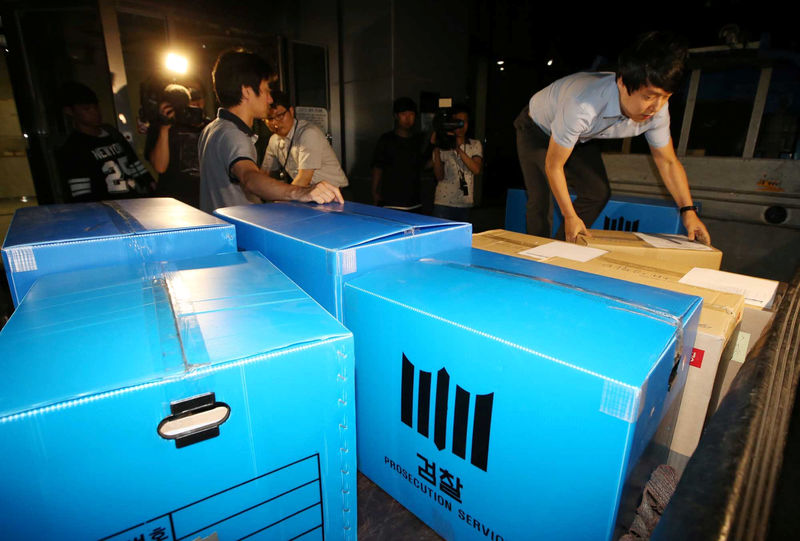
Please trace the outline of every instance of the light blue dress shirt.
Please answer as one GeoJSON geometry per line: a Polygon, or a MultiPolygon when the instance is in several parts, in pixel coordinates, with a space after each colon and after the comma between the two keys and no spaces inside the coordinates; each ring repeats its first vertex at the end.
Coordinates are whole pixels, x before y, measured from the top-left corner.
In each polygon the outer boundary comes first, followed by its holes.
{"type": "Polygon", "coordinates": [[[651,118],[642,122],[632,121],[620,111],[619,90],[616,83],[616,74],[607,72],[592,73],[580,72],[560,79],[535,94],[530,100],[529,114],[535,124],[562,146],[569,148],[592,139],[608,139],[632,137],[644,133],[649,145],[654,148],[661,148],[670,142],[670,120],[668,107],[664,106],[651,118]]]}

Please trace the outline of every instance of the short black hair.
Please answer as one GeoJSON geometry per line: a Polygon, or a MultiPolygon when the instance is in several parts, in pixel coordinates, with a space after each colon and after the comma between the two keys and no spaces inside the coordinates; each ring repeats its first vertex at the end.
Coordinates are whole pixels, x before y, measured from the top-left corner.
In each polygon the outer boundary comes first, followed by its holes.
{"type": "Polygon", "coordinates": [[[182,85],[173,83],[166,86],[162,92],[161,101],[166,101],[174,107],[184,107],[188,106],[191,100],[191,94],[188,88],[182,85]]]}
{"type": "Polygon", "coordinates": [[[287,111],[292,105],[289,95],[285,92],[280,90],[276,90],[271,93],[273,101],[269,108],[275,109],[279,106],[283,106],[287,111]]]}
{"type": "Polygon", "coordinates": [[[259,56],[243,48],[236,48],[223,51],[219,54],[212,71],[212,79],[216,96],[221,106],[226,108],[238,105],[242,100],[242,87],[251,87],[258,96],[260,92],[260,85],[262,81],[270,81],[275,78],[276,74],[271,65],[259,56]]]}
{"type": "Polygon", "coordinates": [[[668,32],[656,31],[640,35],[632,46],[621,53],[618,59],[617,78],[621,78],[628,92],[632,93],[642,87],[650,85],[672,93],[679,89],[688,55],[688,49],[685,39],[668,32]]]}
{"type": "Polygon", "coordinates": [[[63,107],[70,107],[76,105],[98,104],[98,99],[96,94],[90,87],[78,82],[73,81],[65,83],[61,88],[60,93],[60,101],[63,107]]]}
{"type": "Polygon", "coordinates": [[[393,101],[393,114],[397,114],[402,112],[411,111],[417,114],[417,106],[415,102],[409,97],[400,97],[393,101]]]}

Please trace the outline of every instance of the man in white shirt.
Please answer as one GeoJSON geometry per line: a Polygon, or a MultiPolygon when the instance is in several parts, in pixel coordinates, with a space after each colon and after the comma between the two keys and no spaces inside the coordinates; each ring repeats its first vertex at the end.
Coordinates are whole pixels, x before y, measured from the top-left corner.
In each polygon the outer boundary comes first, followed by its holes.
{"type": "Polygon", "coordinates": [[[291,200],[305,202],[327,203],[333,201],[344,202],[337,187],[324,182],[311,186],[289,186],[277,181],[261,171],[256,164],[255,136],[251,128],[255,119],[266,117],[272,100],[269,85],[275,74],[270,65],[253,53],[242,49],[233,49],[221,52],[211,73],[216,95],[221,106],[217,117],[203,130],[198,143],[201,182],[200,205],[203,211],[212,212],[218,208],[274,200],[291,200]]]}
{"type": "Polygon", "coordinates": [[[324,181],[341,189],[348,186],[348,181],[331,146],[322,131],[315,125],[307,121],[296,119],[295,110],[290,102],[287,94],[281,91],[273,91],[272,96],[273,101],[267,116],[267,125],[273,133],[269,141],[261,169],[274,178],[284,181],[296,186],[309,186],[324,181]]]}
{"type": "Polygon", "coordinates": [[[688,52],[684,44],[669,33],[651,32],[640,37],[632,47],[620,55],[617,73],[577,73],[558,80],[536,93],[515,121],[518,154],[528,194],[527,230],[530,235],[549,236],[548,213],[550,189],[566,220],[556,236],[574,243],[578,234],[587,234],[586,225],[591,225],[603,209],[610,195],[609,182],[596,139],[623,138],[644,134],[663,182],[678,206],[689,237],[710,244],[710,236],[693,203],[685,170],[675,154],[669,127],[668,99],[679,86],[688,52]],[[577,195],[573,204],[568,191],[568,182],[577,195]]]}

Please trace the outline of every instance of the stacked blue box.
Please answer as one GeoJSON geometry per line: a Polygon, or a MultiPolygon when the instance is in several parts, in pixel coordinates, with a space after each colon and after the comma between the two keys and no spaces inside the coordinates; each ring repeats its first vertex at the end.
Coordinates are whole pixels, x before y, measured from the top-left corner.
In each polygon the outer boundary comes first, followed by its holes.
{"type": "Polygon", "coordinates": [[[216,210],[215,215],[234,224],[240,249],[259,251],[341,321],[342,315],[342,287],[344,282],[372,269],[397,262],[441,255],[450,251],[469,253],[471,245],[471,225],[410,213],[355,203],[347,202],[345,204],[311,205],[296,203],[276,203],[225,208],[216,210]]]}
{"type": "Polygon", "coordinates": [[[44,277],[36,283],[0,333],[0,478],[4,479],[0,499],[0,537],[7,539],[162,539],[356,539],[356,464],[352,334],[259,254],[243,252],[144,266],[84,270],[44,277]]]}
{"type": "Polygon", "coordinates": [[[37,279],[48,274],[89,268],[187,258],[236,251],[235,230],[228,224],[190,206],[170,198],[139,199],[19,208],[13,218],[2,248],[3,261],[15,307],[37,279]]]}
{"type": "MultiPolygon", "coordinates": [[[[662,199],[620,195],[612,196],[597,219],[588,227],[595,229],[655,233],[685,234],[679,211],[674,202],[662,199]]],[[[507,195],[505,221],[505,230],[526,233],[526,208],[527,196],[524,189],[509,189],[507,195]]],[[[554,204],[552,234],[555,235],[563,221],[563,217],[557,204],[554,204]]],[[[701,207],[701,202],[695,202],[696,206],[701,207]]]]}
{"type": "MultiPolygon", "coordinates": [[[[674,202],[670,200],[632,196],[617,195],[611,198],[590,228],[595,229],[649,233],[686,234],[679,211],[674,202]]],[[[563,221],[563,217],[557,204],[554,204],[553,221],[553,234],[554,236],[563,221]]],[[[696,202],[697,207],[701,207],[701,202],[696,202]]]]}
{"type": "Polygon", "coordinates": [[[544,269],[552,274],[543,277],[514,265],[513,258],[477,256],[472,264],[428,260],[385,267],[345,283],[344,324],[354,332],[356,353],[359,469],[446,539],[611,539],[624,484],[667,410],[683,390],[699,315],[701,299],[612,280],[586,281],[583,288],[569,285],[579,273],[557,268],[544,269]]]}
{"type": "Polygon", "coordinates": [[[527,195],[525,189],[510,189],[507,191],[504,230],[526,233],[526,213],[527,195]]]}

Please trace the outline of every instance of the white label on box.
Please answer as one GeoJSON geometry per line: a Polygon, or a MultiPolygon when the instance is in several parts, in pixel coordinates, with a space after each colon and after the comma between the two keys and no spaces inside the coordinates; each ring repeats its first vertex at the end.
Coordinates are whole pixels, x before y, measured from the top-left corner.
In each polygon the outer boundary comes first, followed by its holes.
{"type": "Polygon", "coordinates": [[[559,257],[575,261],[586,262],[609,252],[605,250],[581,246],[571,243],[559,241],[553,241],[518,253],[538,259],[546,259],[552,257],[559,257]]]}
{"type": "Polygon", "coordinates": [[[356,272],[357,268],[356,250],[353,248],[340,252],[341,256],[340,265],[341,271],[343,275],[347,275],[356,272]]]}
{"type": "Polygon", "coordinates": [[[12,272],[23,272],[37,270],[37,265],[35,256],[32,247],[22,247],[18,248],[8,249],[10,256],[12,272]]]}
{"type": "Polygon", "coordinates": [[[636,232],[635,235],[645,242],[656,248],[665,248],[704,251],[711,251],[712,248],[701,243],[689,240],[687,236],[683,235],[669,234],[647,234],[636,232]]]}
{"type": "Polygon", "coordinates": [[[768,309],[772,306],[779,283],[776,281],[717,270],[701,268],[693,268],[682,277],[678,282],[686,284],[719,291],[735,293],[744,295],[746,304],[768,309]]]}

